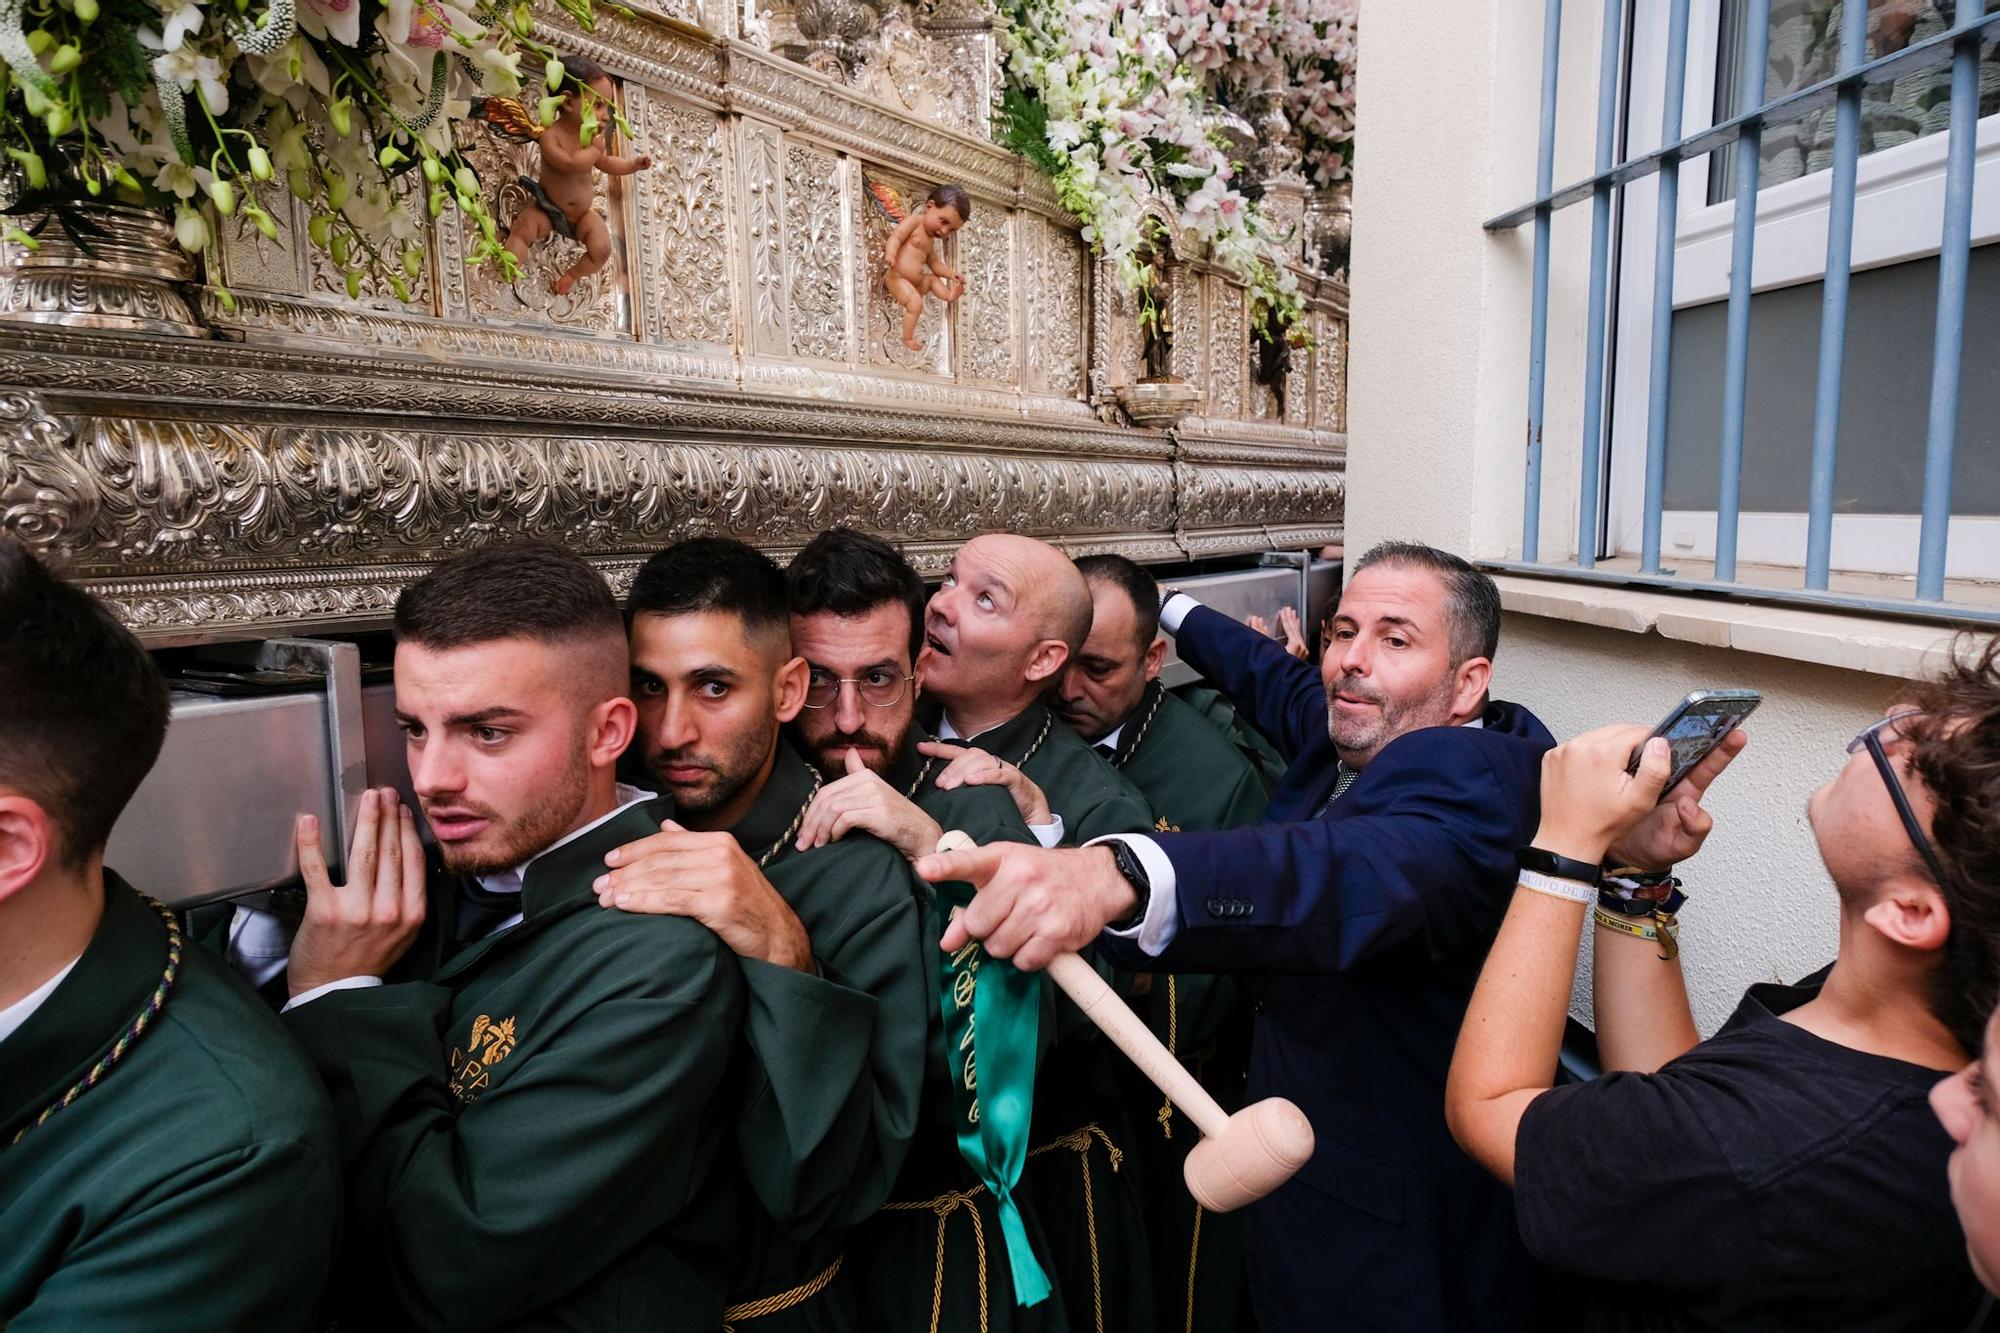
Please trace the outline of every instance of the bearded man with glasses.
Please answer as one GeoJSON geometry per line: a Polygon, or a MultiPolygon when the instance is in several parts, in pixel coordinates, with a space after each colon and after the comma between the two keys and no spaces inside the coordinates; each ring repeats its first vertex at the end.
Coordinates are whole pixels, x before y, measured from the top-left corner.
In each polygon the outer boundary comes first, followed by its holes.
{"type": "Polygon", "coordinates": [[[1464,1020],[1447,1089],[1447,1117],[1461,1146],[1515,1191],[1521,1235],[1536,1258],[1578,1279],[1572,1287],[1584,1329],[1965,1330],[1990,1326],[1945,1182],[1951,1142],[1926,1103],[1934,1086],[1977,1054],[2000,977],[2000,640],[1907,694],[1848,744],[1846,765],[1808,801],[1807,816],[1840,905],[1840,946],[1834,963],[1796,984],[1753,985],[1719,1033],[1701,1042],[1689,1008],[1676,935],[1686,891],[1666,872],[1698,851],[1713,824],[1701,797],[1746,741],[1736,732],[1662,801],[1669,747],[1640,727],[1603,727],[1556,748],[1542,762],[1542,821],[1533,847],[1557,857],[1555,875],[1525,870],[1464,1020]],[[1594,1013],[1604,1077],[1551,1089],[1585,913],[1594,913],[1594,1013]],[[1627,775],[1628,757],[1644,743],[1638,772],[1627,775]]]}

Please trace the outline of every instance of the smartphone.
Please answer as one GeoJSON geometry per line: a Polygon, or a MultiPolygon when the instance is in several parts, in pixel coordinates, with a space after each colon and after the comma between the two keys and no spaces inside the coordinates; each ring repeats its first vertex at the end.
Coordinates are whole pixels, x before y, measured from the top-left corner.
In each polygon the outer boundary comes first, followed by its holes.
{"type": "MultiPolygon", "coordinates": [[[[1671,770],[1661,800],[1759,706],[1762,697],[1755,690],[1725,689],[1692,691],[1653,731],[1650,736],[1667,738],[1671,751],[1671,770]]],[[[1636,773],[1644,748],[1643,744],[1632,752],[1627,772],[1636,773]]]]}

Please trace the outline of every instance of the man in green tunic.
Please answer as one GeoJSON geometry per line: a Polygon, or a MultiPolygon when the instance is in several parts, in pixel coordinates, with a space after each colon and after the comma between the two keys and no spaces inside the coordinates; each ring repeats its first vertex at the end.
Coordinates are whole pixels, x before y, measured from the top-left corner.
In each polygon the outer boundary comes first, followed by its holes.
{"type": "MultiPolygon", "coordinates": [[[[958,762],[937,753],[915,718],[925,595],[922,580],[902,556],[881,539],[848,529],[832,529],[807,544],[788,569],[793,646],[809,665],[805,707],[788,729],[793,743],[826,780],[800,828],[799,843],[812,848],[865,832],[889,842],[911,860],[930,852],[945,829],[961,829],[980,843],[1034,841],[1008,793],[996,786],[968,784],[941,790],[936,779],[958,762]]],[[[959,1150],[966,1099],[952,1081],[964,1062],[950,1058],[938,998],[942,920],[936,894],[927,893],[921,953],[932,989],[922,1120],[890,1201],[859,1230],[848,1248],[868,1329],[969,1333],[1060,1333],[1067,1328],[1058,1292],[1032,1305],[1019,1306],[997,1198],[959,1150]]],[[[1037,1267],[1052,1273],[1053,1259],[1026,1190],[1013,1194],[1037,1267]]],[[[1051,988],[1040,980],[1025,999],[1038,1030],[1051,988]]],[[[979,1069],[986,1080],[998,1065],[981,1046],[979,1069]]]]}
{"type": "MultiPolygon", "coordinates": [[[[941,787],[984,781],[1005,786],[1042,845],[1080,845],[1107,834],[1153,831],[1157,818],[1141,793],[1052,712],[1045,699],[1090,633],[1090,590],[1070,559],[1046,542],[1011,534],[987,534],[965,543],[926,609],[925,689],[942,708],[937,733],[968,771],[940,775],[941,787]]],[[[1115,1327],[1143,1332],[1153,1327],[1153,1302],[1143,1206],[1133,1172],[1120,1170],[1134,1137],[1116,1073],[1117,1054],[1067,1002],[1057,1006],[1056,1043],[1040,1074],[1035,1104],[1035,1155],[1026,1173],[1056,1251],[1057,1279],[1074,1327],[1096,1333],[1115,1327]]]]}
{"type": "Polygon", "coordinates": [[[661,826],[668,803],[617,783],[613,766],[635,731],[622,618],[604,580],[582,560],[548,546],[481,550],[446,562],[403,593],[396,608],[395,711],[406,735],[410,777],[452,879],[429,885],[451,945],[429,979],[382,984],[426,917],[426,878],[413,820],[390,788],[364,796],[342,886],[330,882],[314,820],[301,819],[298,837],[308,907],[290,952],[286,1021],[332,1090],[348,1184],[345,1269],[337,1285],[356,1328],[714,1330],[722,1320],[726,1214],[698,1200],[727,1142],[725,1083],[745,1014],[744,978],[717,935],[692,920],[601,912],[592,886],[611,850],[661,826]]]}
{"type": "Polygon", "coordinates": [[[936,949],[920,933],[926,890],[895,847],[860,834],[808,852],[799,845],[801,823],[822,780],[780,734],[806,698],[808,668],[791,647],[785,576],[768,557],[737,540],[702,538],[681,542],[652,557],[636,575],[627,605],[639,734],[631,755],[676,802],[676,819],[616,850],[599,890],[605,902],[628,911],[680,913],[709,926],[739,955],[748,991],[746,1085],[732,1110],[738,1168],[755,1199],[731,1253],[729,1324],[741,1333],[862,1329],[844,1259],[845,1233],[887,1201],[919,1122],[929,1016],[937,1005],[925,958],[936,949]]]}
{"type": "MultiPolygon", "coordinates": [[[[1093,619],[1086,645],[1066,669],[1055,703],[1058,713],[1144,793],[1167,830],[1205,831],[1254,825],[1263,816],[1267,793],[1253,765],[1227,736],[1159,683],[1164,658],[1155,581],[1123,555],[1092,555],[1077,562],[1093,594],[1093,619]]],[[[1136,1144],[1147,1195],[1157,1306],[1166,1327],[1235,1328],[1249,1323],[1248,1293],[1243,1281],[1240,1224],[1235,1214],[1208,1214],[1189,1196],[1182,1165],[1199,1136],[1134,1068],[1119,1066],[1134,1104],[1152,1103],[1158,1113],[1140,1123],[1136,1144]]],[[[1249,1013],[1232,978],[1166,974],[1145,979],[1146,992],[1133,1001],[1165,1045],[1186,1064],[1227,1109],[1236,1110],[1248,1057],[1249,1013]]]]}
{"type": "Polygon", "coordinates": [[[315,1077],[264,1005],[221,966],[184,939],[179,924],[102,865],[111,827],[160,752],[168,718],[167,688],[139,644],[84,592],[61,583],[14,542],[0,536],[0,1279],[0,1325],[18,1333],[184,1328],[298,1330],[314,1328],[338,1216],[338,1160],[330,1109],[315,1077]]]}

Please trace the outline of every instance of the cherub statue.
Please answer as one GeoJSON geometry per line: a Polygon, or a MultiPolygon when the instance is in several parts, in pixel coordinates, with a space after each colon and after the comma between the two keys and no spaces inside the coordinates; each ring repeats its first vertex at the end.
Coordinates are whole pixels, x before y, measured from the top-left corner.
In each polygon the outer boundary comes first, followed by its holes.
{"type": "Polygon", "coordinates": [[[608,73],[594,61],[580,55],[561,56],[563,76],[559,89],[543,103],[560,102],[560,112],[546,125],[529,116],[521,103],[510,98],[487,98],[475,112],[510,137],[537,142],[540,152],[541,178],[520,177],[518,182],[529,198],[511,222],[504,247],[523,263],[533,248],[552,233],[579,242],[586,253],[553,281],[552,290],[564,296],[579,280],[599,272],[610,259],[612,243],[608,224],[595,208],[595,171],[621,177],[652,167],[650,155],[616,156],[609,152],[611,125],[599,125],[598,106],[615,107],[615,91],[608,73]]]}
{"type": "Polygon", "coordinates": [[[908,211],[896,191],[881,182],[867,181],[868,191],[895,226],[885,245],[884,285],[890,296],[905,312],[901,341],[911,351],[922,351],[923,345],[914,337],[923,311],[924,294],[929,293],[948,303],[965,294],[964,277],[952,269],[937,248],[936,242],[953,234],[970,220],[971,202],[964,188],[943,183],[932,190],[923,205],[908,211]]]}

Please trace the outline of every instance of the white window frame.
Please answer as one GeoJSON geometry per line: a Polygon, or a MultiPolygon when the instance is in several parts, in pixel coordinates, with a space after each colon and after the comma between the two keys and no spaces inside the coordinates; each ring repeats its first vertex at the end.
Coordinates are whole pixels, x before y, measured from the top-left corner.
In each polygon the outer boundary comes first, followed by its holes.
{"type": "MultiPolygon", "coordinates": [[[[1638,556],[1642,539],[1646,431],[1659,181],[1651,175],[1626,186],[1621,218],[1606,517],[1607,549],[1615,556],[1638,556]]],[[[1946,134],[1942,132],[1862,156],[1858,163],[1852,267],[1858,271],[1936,255],[1942,228],[1946,134]]],[[[1831,172],[1824,170],[1760,189],[1752,287],[1759,292],[1820,280],[1824,272],[1831,172]]],[[[1681,165],[1674,284],[1675,310],[1727,299],[1736,201],[1707,204],[1710,158],[1704,155],[1681,165]]],[[[1635,0],[1629,80],[1626,157],[1642,156],[1660,146],[1670,0],[1635,0]]],[[[1908,576],[1914,573],[1920,518],[1917,514],[1835,514],[1831,565],[1838,570],[1908,576]]],[[[1689,135],[1712,124],[1722,0],[1691,0],[1683,131],[1689,135]]],[[[1739,559],[1746,563],[1796,567],[1803,564],[1807,516],[1747,511],[1739,515],[1739,559]]],[[[2000,114],[1977,122],[1972,245],[2000,241],[2000,114]]],[[[1952,578],[2000,578],[2000,517],[1953,518],[1945,572],[1952,578]]],[[[1713,559],[1716,512],[1667,510],[1662,517],[1663,561],[1713,559]]],[[[1866,362],[1865,328],[1850,323],[1846,365],[1851,376],[1866,362]]],[[[1965,374],[1988,373],[1967,359],[1965,374]]],[[[1928,395],[1928,380],[1913,390],[1928,395]]]]}

